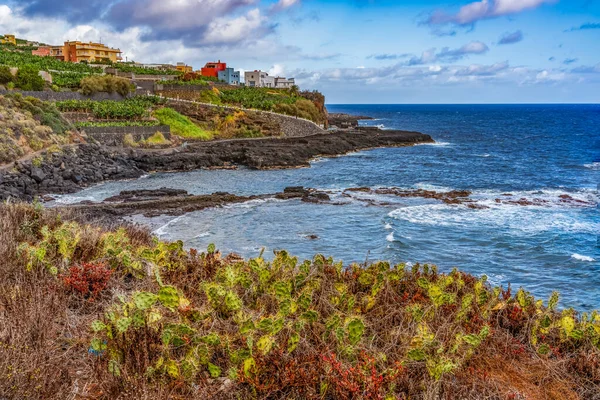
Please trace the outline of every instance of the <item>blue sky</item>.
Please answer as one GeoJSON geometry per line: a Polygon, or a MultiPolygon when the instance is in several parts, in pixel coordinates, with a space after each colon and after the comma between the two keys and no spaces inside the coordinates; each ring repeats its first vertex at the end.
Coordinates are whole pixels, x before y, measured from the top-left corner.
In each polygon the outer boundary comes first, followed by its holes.
{"type": "Polygon", "coordinates": [[[262,69],[277,75],[296,77],[302,89],[318,89],[325,93],[329,103],[481,103],[600,102],[600,0],[431,0],[409,1],[365,0],[85,0],[0,0],[0,28],[3,33],[15,33],[20,37],[56,44],[66,40],[97,40],[122,49],[129,60],[150,63],[184,61],[198,69],[207,61],[220,59],[241,70],[262,69]]]}

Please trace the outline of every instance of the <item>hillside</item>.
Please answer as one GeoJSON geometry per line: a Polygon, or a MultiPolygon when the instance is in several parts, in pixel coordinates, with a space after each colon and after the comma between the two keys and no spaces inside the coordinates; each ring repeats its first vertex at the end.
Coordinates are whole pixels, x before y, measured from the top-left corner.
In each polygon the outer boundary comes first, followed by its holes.
{"type": "Polygon", "coordinates": [[[182,242],[168,243],[156,240],[140,228],[90,225],[90,218],[70,210],[44,210],[34,205],[2,205],[0,209],[0,308],[0,398],[59,399],[70,397],[102,399],[265,398],[340,399],[594,399],[600,389],[600,315],[557,309],[558,293],[545,304],[525,291],[492,287],[487,281],[455,270],[443,275],[432,265],[394,266],[382,262],[347,267],[321,255],[304,262],[280,250],[271,262],[262,256],[246,261],[234,255],[224,257],[211,244],[207,251],[185,250],[182,242]]]}
{"type": "Polygon", "coordinates": [[[62,116],[54,105],[29,97],[25,98],[17,94],[9,96],[0,96],[0,164],[12,162],[19,158],[51,146],[65,144],[70,142],[70,130],[74,129],[62,116]]]}

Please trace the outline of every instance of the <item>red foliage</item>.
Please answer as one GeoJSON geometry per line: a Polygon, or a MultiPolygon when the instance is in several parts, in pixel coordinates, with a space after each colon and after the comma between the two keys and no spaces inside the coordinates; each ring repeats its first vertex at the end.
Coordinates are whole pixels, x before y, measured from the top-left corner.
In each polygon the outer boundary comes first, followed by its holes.
{"type": "Polygon", "coordinates": [[[77,293],[85,297],[90,301],[94,301],[103,290],[105,289],[112,274],[112,270],[105,263],[83,263],[80,265],[75,265],[70,268],[66,274],[61,277],[65,285],[69,290],[77,293]]]}
{"type": "Polygon", "coordinates": [[[369,399],[384,399],[387,388],[403,370],[402,365],[397,364],[395,370],[387,374],[380,374],[377,370],[374,359],[370,357],[365,353],[361,353],[358,363],[352,367],[345,367],[336,357],[334,353],[322,355],[322,359],[325,364],[325,376],[336,398],[345,399],[350,399],[358,397],[369,399]]]}

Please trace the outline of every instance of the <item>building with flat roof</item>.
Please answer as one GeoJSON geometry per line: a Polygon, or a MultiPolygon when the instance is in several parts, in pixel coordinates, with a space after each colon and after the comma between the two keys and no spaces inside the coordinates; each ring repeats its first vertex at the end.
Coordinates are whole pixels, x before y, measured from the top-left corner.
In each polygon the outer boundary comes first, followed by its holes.
{"type": "Polygon", "coordinates": [[[270,76],[267,72],[256,70],[254,71],[249,71],[245,72],[245,85],[251,87],[266,87],[275,88],[275,78],[270,76]]]}
{"type": "Polygon", "coordinates": [[[192,66],[188,66],[186,63],[182,62],[178,62],[176,66],[176,70],[183,72],[184,74],[193,72],[193,68],[192,66]]]}
{"type": "Polygon", "coordinates": [[[63,53],[64,61],[77,63],[82,61],[90,63],[99,62],[104,62],[108,61],[115,62],[122,60],[120,49],[112,48],[100,43],[73,41],[64,42],[63,53]]]}
{"type": "Polygon", "coordinates": [[[295,85],[295,78],[288,78],[290,79],[283,77],[276,77],[275,80],[275,88],[287,89],[290,88],[295,85]]]}
{"type": "Polygon", "coordinates": [[[11,44],[16,45],[16,39],[15,35],[9,34],[5,34],[3,39],[0,39],[0,43],[5,44],[11,44]]]}
{"type": "Polygon", "coordinates": [[[218,78],[218,75],[220,71],[224,71],[227,67],[227,63],[222,63],[219,59],[218,62],[208,62],[201,70],[201,75],[205,77],[209,77],[218,78]]]}
{"type": "Polygon", "coordinates": [[[240,71],[236,71],[232,68],[230,67],[218,72],[218,77],[219,81],[224,82],[230,85],[234,85],[236,86],[240,84],[240,71]]]}

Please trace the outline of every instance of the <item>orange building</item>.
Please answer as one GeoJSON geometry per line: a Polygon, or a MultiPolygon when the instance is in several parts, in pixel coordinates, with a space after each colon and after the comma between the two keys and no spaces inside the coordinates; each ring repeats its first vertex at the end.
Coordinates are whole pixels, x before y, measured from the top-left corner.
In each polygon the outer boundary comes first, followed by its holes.
{"type": "Polygon", "coordinates": [[[41,47],[40,47],[36,50],[32,50],[32,55],[40,56],[44,57],[45,56],[51,56],[51,48],[48,46],[43,46],[41,47]]]}
{"type": "Polygon", "coordinates": [[[65,42],[63,48],[63,53],[64,61],[77,63],[83,61],[90,63],[93,63],[97,61],[107,61],[116,62],[122,60],[120,49],[110,48],[104,44],[91,42],[69,41],[71,42],[65,42]]]}
{"type": "Polygon", "coordinates": [[[218,74],[220,71],[224,71],[227,67],[227,63],[222,63],[219,59],[218,62],[208,62],[201,70],[201,75],[207,77],[211,77],[218,78],[218,74]]]}

